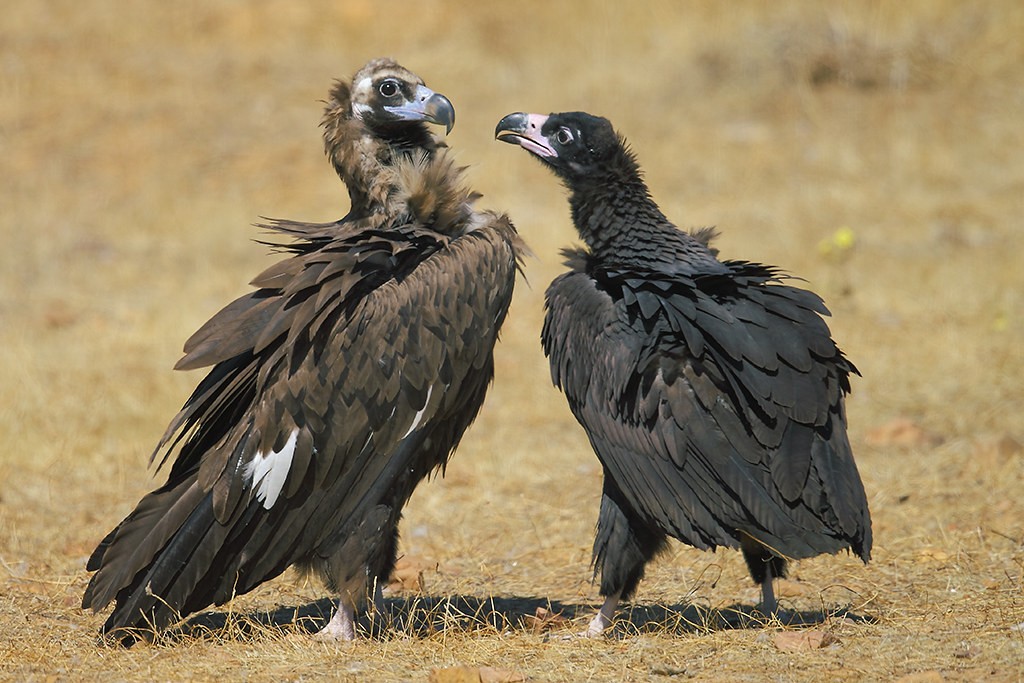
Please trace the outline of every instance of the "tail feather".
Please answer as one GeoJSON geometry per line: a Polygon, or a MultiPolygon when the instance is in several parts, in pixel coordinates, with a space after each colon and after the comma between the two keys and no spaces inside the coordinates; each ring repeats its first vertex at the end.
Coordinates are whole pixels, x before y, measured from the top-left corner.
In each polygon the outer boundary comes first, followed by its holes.
{"type": "Polygon", "coordinates": [[[202,491],[193,478],[169,489],[157,491],[144,498],[134,512],[103,540],[90,559],[89,569],[97,569],[84,595],[83,607],[99,611],[113,600],[117,603],[102,629],[122,642],[131,642],[141,637],[149,639],[157,632],[173,624],[186,615],[211,603],[229,577],[219,576],[213,567],[230,529],[216,522],[210,494],[202,491]]]}
{"type": "Polygon", "coordinates": [[[173,486],[166,486],[145,496],[130,515],[103,539],[88,561],[87,569],[97,572],[92,578],[83,598],[83,607],[100,610],[116,598],[138,573],[151,563],[195,509],[202,495],[193,476],[173,486]]]}

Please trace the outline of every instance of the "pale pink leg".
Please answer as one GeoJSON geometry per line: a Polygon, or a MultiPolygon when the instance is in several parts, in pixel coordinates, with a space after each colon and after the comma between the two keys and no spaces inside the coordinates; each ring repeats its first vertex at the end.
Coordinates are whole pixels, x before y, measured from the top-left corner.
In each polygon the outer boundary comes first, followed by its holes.
{"type": "Polygon", "coordinates": [[[382,589],[382,581],[378,578],[375,582],[375,588],[373,602],[375,611],[379,614],[383,614],[385,607],[384,599],[382,589]]]}
{"type": "Polygon", "coordinates": [[[773,582],[774,578],[771,571],[771,563],[766,565],[766,574],[764,582],[761,584],[762,600],[761,609],[762,613],[769,617],[776,617],[778,614],[778,604],[774,594],[773,582]]]}
{"type": "Polygon", "coordinates": [[[338,608],[329,623],[314,636],[316,639],[326,641],[351,641],[355,639],[355,627],[354,608],[346,603],[344,600],[339,600],[338,608]]]}
{"type": "Polygon", "coordinates": [[[601,637],[612,622],[620,599],[620,594],[616,593],[607,597],[605,601],[595,616],[590,623],[587,630],[581,635],[592,638],[601,637]]]}

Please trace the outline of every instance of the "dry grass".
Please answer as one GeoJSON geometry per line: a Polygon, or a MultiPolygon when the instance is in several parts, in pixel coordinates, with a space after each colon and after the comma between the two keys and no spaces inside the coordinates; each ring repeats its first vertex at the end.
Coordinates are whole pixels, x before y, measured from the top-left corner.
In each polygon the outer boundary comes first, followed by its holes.
{"type": "Polygon", "coordinates": [[[1024,10],[1018,2],[697,3],[377,2],[37,3],[7,2],[0,30],[0,356],[0,677],[21,680],[323,679],[423,681],[433,668],[465,664],[519,670],[534,680],[825,680],[886,680],[924,671],[937,680],[1020,680],[1024,675],[1024,352],[1024,41],[1024,10]],[[345,213],[345,194],[319,153],[318,104],[330,81],[382,53],[398,57],[455,102],[460,120],[450,139],[490,206],[507,209],[539,256],[519,292],[498,353],[498,377],[484,412],[443,479],[420,487],[405,516],[403,550],[423,572],[423,589],[393,592],[390,623],[356,645],[323,645],[304,638],[301,618],[324,607],[322,591],[288,576],[203,617],[209,634],[125,651],[96,646],[100,616],[78,610],[88,551],[153,483],[144,470],[146,454],[198,377],[169,371],[185,338],[268,262],[249,224],[262,215],[326,221],[345,213]],[[549,379],[537,341],[543,287],[560,269],[555,249],[574,240],[562,193],[548,174],[516,150],[491,142],[494,123],[507,111],[571,109],[605,113],[630,136],[663,208],[685,226],[718,224],[725,256],[773,262],[808,279],[833,307],[833,332],[864,373],[849,404],[853,438],[875,519],[875,560],[866,568],[845,555],[802,562],[783,605],[812,614],[847,608],[866,622],[829,616],[823,625],[839,642],[818,650],[784,652],[772,638],[783,626],[737,629],[757,597],[737,553],[704,554],[680,546],[655,565],[613,640],[569,643],[534,632],[522,618],[547,605],[585,620],[597,597],[586,568],[600,485],[597,463],[549,379]],[[913,422],[905,443],[877,430],[897,417],[913,422]]]}

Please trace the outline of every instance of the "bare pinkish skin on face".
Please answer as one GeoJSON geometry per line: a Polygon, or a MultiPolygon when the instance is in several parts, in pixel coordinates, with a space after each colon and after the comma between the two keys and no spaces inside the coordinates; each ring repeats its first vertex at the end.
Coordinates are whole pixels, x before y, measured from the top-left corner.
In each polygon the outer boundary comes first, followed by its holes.
{"type": "Polygon", "coordinates": [[[557,156],[555,151],[549,146],[546,140],[541,134],[541,130],[548,117],[547,115],[535,114],[527,114],[527,121],[526,130],[522,131],[520,141],[520,145],[525,149],[540,157],[552,157],[557,156]]]}

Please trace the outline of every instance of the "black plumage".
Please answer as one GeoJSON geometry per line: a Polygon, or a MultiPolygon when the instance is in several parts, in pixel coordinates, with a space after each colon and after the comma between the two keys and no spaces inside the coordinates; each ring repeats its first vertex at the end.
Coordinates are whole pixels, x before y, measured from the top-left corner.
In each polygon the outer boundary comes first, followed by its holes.
{"type": "Polygon", "coordinates": [[[703,550],[724,546],[742,549],[753,579],[762,586],[764,611],[776,611],[771,578],[785,575],[787,561],[849,549],[868,562],[872,542],[868,504],[847,436],[844,400],[854,368],[837,347],[823,318],[828,312],[818,295],[785,283],[779,270],[756,263],[720,260],[708,245],[710,230],[689,234],[674,227],[651,198],[633,154],[607,120],[579,112],[549,115],[513,113],[498,123],[497,137],[531,151],[569,188],[572,219],[587,248],[566,250],[568,270],[548,288],[542,341],[555,385],[562,390],[604,467],[604,488],[593,555],[606,601],[588,633],[599,634],[609,624],[619,600],[633,594],[647,564],[673,537],[703,550]]]}
{"type": "Polygon", "coordinates": [[[390,60],[375,60],[331,91],[322,122],[327,156],[350,191],[351,209],[346,218],[325,225],[275,220],[264,227],[276,234],[287,257],[252,280],[256,290],[227,305],[188,340],[178,370],[213,366],[167,429],[153,456],[173,460],[166,484],[150,494],[100,543],[87,564],[93,574],[82,605],[97,610],[116,602],[103,630],[123,641],[152,636],[188,614],[249,591],[293,565],[315,572],[339,598],[339,610],[320,634],[329,638],[353,638],[355,610],[386,581],[395,563],[400,512],[419,481],[444,465],[480,408],[493,374],[493,348],[512,296],[521,243],[506,216],[473,209],[477,195],[463,186],[459,169],[425,123],[453,126],[454,110],[446,98],[428,89],[419,78],[390,60]]]}

